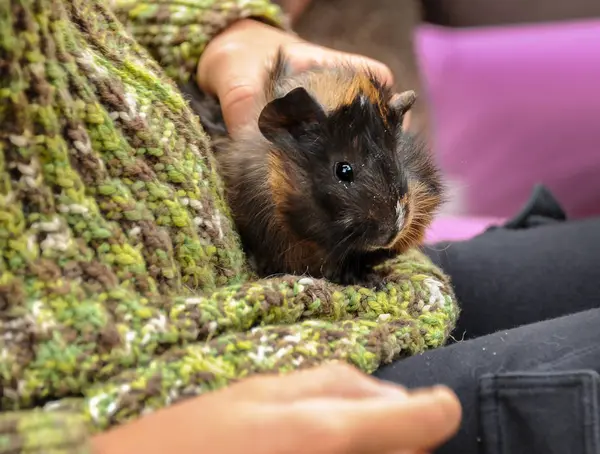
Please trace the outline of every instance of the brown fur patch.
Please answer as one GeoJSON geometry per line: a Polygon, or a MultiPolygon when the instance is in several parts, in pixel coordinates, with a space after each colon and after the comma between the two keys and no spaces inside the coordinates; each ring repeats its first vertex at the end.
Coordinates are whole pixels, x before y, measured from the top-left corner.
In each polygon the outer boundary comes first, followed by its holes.
{"type": "Polygon", "coordinates": [[[380,105],[382,102],[379,91],[373,84],[366,74],[358,74],[350,80],[345,90],[340,90],[341,101],[338,107],[351,104],[356,101],[356,98],[360,95],[364,95],[368,100],[370,102],[375,105],[380,105]]]}
{"type": "Polygon", "coordinates": [[[313,274],[318,274],[322,265],[323,251],[314,241],[297,239],[287,226],[282,211],[285,207],[290,196],[294,191],[293,184],[285,170],[283,161],[278,152],[271,152],[268,157],[269,162],[268,181],[271,191],[275,208],[275,215],[273,221],[270,225],[273,240],[278,239],[285,243],[280,258],[285,264],[286,269],[298,274],[308,273],[313,274]]]}
{"type": "Polygon", "coordinates": [[[277,152],[270,152],[268,158],[268,182],[273,197],[273,201],[276,207],[281,207],[287,198],[287,194],[291,193],[293,189],[284,168],[284,163],[279,153],[277,152]]]}
{"type": "Polygon", "coordinates": [[[289,238],[291,241],[289,247],[284,253],[284,261],[290,269],[296,274],[302,274],[307,273],[314,276],[320,276],[323,256],[323,251],[315,242],[308,240],[295,240],[291,234],[289,238]]]}
{"type": "Polygon", "coordinates": [[[330,113],[356,102],[357,98],[362,95],[370,102],[374,105],[377,106],[381,116],[385,119],[387,114],[387,107],[386,100],[382,98],[380,90],[373,84],[367,74],[359,73],[358,74],[341,70],[337,71],[307,73],[303,78],[282,84],[287,92],[288,91],[298,86],[303,86],[313,95],[326,111],[330,113]]]}
{"type": "Polygon", "coordinates": [[[409,183],[409,188],[407,194],[400,200],[405,210],[405,214],[406,218],[404,227],[391,248],[398,253],[402,253],[412,247],[422,244],[424,240],[426,230],[430,225],[433,219],[435,213],[442,201],[439,195],[432,195],[425,185],[421,182],[415,182],[413,181],[409,183]]]}

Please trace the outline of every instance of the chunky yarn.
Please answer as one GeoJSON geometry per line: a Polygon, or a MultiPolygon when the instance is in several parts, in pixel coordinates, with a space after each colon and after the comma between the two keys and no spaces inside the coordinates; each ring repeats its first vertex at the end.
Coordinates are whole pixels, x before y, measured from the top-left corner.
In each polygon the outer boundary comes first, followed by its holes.
{"type": "Polygon", "coordinates": [[[386,286],[381,292],[359,287],[343,287],[305,276],[285,276],[258,281],[248,269],[223,194],[207,137],[173,83],[188,80],[207,41],[238,18],[255,17],[277,26],[285,26],[278,8],[264,0],[117,0],[110,11],[101,0],[0,0],[0,357],[0,452],[86,452],[89,434],[106,429],[182,399],[218,388],[244,377],[261,372],[284,372],[333,360],[348,361],[367,372],[400,357],[444,345],[459,312],[448,279],[417,250],[382,265],[386,286]]]}

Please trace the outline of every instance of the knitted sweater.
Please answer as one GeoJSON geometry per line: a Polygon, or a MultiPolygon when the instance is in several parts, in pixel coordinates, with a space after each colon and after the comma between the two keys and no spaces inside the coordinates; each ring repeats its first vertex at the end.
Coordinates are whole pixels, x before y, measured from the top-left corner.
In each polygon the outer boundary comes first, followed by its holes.
{"type": "Polygon", "coordinates": [[[207,137],[173,82],[188,80],[207,41],[241,17],[255,17],[277,26],[285,26],[279,9],[265,0],[114,0],[110,11],[103,0],[0,0],[0,452],[86,452],[90,435],[188,397],[198,395],[255,373],[291,371],[334,359],[348,361],[369,373],[385,362],[444,344],[459,312],[448,279],[417,250],[382,265],[387,284],[383,291],[341,286],[304,276],[287,276],[260,280],[248,268],[224,198],[207,137]]]}

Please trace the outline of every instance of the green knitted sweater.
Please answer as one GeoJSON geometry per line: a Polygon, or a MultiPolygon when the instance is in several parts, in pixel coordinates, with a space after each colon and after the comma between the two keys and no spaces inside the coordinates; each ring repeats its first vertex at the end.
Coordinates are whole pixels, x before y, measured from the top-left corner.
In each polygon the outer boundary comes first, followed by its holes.
{"type": "Polygon", "coordinates": [[[459,313],[448,279],[417,250],[381,266],[388,285],[380,292],[358,287],[343,287],[301,275],[258,280],[249,271],[228,211],[207,138],[173,82],[188,80],[206,43],[235,20],[253,16],[279,27],[285,24],[279,9],[265,0],[114,0],[109,8],[103,0],[0,0],[0,453],[35,452],[69,453],[86,452],[90,435],[183,399],[215,389],[256,372],[285,372],[335,359],[348,361],[370,374],[383,363],[443,345],[459,313]]]}

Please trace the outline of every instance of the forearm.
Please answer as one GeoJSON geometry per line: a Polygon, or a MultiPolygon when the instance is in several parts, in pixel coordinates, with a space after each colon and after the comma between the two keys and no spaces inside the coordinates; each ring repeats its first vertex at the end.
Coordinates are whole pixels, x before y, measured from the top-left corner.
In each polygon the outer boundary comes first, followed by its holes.
{"type": "Polygon", "coordinates": [[[165,70],[167,74],[178,82],[187,82],[195,72],[198,61],[207,44],[218,34],[236,21],[246,18],[253,18],[281,28],[287,28],[287,21],[280,7],[267,0],[187,0],[180,1],[168,0],[115,0],[113,8],[115,13],[138,42],[147,49],[165,70]]]}

